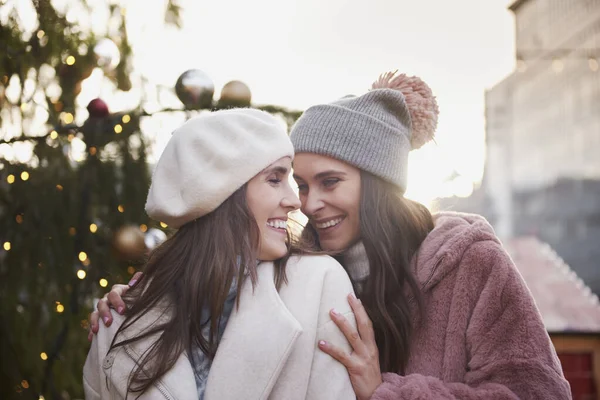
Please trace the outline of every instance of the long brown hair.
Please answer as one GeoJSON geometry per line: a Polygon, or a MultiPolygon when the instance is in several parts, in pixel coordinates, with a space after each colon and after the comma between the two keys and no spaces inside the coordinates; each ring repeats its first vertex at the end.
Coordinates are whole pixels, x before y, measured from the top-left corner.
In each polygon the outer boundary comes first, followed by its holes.
{"type": "MultiPolygon", "coordinates": [[[[137,366],[129,376],[128,391],[141,394],[150,387],[175,364],[178,357],[185,351],[191,352],[195,345],[209,358],[214,358],[218,345],[218,327],[226,299],[235,278],[239,288],[248,276],[254,288],[257,281],[257,259],[260,240],[260,232],[256,222],[246,203],[246,185],[231,196],[213,212],[184,225],[150,255],[141,281],[123,297],[128,306],[125,322],[120,326],[113,340],[110,350],[139,341],[152,335],[159,337],[137,362],[137,366]],[[135,324],[147,311],[154,308],[162,310],[170,316],[166,322],[156,324],[132,338],[116,342],[120,335],[135,324]],[[211,316],[207,321],[201,321],[202,310],[208,310],[211,316]],[[207,339],[201,332],[206,325],[210,328],[207,339]]],[[[240,299],[238,295],[236,301],[239,306],[240,299]]],[[[195,358],[189,357],[192,364],[195,358]]]]}
{"type": "Polygon", "coordinates": [[[410,354],[410,341],[414,329],[412,317],[415,307],[419,317],[423,311],[423,303],[420,288],[411,268],[411,261],[425,238],[433,228],[433,219],[428,209],[420,204],[405,198],[399,188],[369,173],[361,171],[360,223],[361,238],[369,261],[370,272],[359,296],[372,321],[380,357],[380,365],[382,372],[404,373],[410,354]]]}

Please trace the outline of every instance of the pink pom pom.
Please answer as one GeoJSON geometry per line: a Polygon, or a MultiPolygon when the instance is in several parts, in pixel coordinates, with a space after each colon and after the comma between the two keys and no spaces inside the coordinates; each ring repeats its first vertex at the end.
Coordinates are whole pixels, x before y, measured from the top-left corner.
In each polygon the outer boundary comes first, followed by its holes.
{"type": "Polygon", "coordinates": [[[412,129],[411,144],[413,149],[418,149],[428,142],[433,140],[437,126],[439,110],[435,97],[427,84],[417,77],[409,77],[404,74],[396,75],[397,70],[380,75],[379,79],[372,84],[372,89],[383,89],[387,88],[400,91],[404,96],[411,117],[412,125],[412,129]]]}

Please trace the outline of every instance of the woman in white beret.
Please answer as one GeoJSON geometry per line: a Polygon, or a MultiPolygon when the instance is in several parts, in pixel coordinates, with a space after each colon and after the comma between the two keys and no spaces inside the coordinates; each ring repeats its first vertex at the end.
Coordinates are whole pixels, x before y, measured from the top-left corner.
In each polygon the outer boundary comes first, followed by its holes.
{"type": "Polygon", "coordinates": [[[348,373],[344,366],[317,348],[317,341],[324,338],[350,351],[349,343],[330,318],[329,311],[334,307],[354,324],[354,318],[346,296],[352,292],[352,285],[344,269],[331,257],[320,255],[288,256],[290,243],[287,227],[288,213],[299,208],[300,202],[288,182],[294,151],[285,129],[272,115],[253,109],[235,109],[205,114],[189,120],[174,132],[155,169],[146,204],[147,215],[177,229],[173,236],[153,251],[137,284],[123,296],[124,305],[110,315],[111,325],[94,336],[84,368],[84,388],[87,399],[125,398],[129,396],[146,399],[351,399],[354,394],[348,373]]]}

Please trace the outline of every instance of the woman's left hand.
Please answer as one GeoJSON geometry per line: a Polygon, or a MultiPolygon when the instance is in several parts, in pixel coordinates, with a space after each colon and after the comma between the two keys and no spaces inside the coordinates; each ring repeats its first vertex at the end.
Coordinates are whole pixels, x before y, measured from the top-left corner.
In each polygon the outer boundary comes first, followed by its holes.
{"type": "Polygon", "coordinates": [[[338,347],[324,341],[319,341],[319,348],[334,358],[345,366],[349,373],[353,388],[358,400],[369,399],[382,382],[379,360],[379,354],[372,324],[362,303],[351,293],[347,298],[356,318],[358,331],[351,325],[345,317],[334,310],[330,312],[332,319],[344,334],[354,351],[350,354],[338,347]]]}

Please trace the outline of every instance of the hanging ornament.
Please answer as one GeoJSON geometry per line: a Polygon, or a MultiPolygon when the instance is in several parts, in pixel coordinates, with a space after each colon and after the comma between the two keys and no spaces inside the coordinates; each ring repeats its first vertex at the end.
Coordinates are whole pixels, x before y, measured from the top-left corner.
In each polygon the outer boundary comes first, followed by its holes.
{"type": "Polygon", "coordinates": [[[126,261],[138,261],[142,259],[146,253],[146,248],[144,235],[139,227],[135,225],[127,225],[120,228],[115,234],[113,244],[119,259],[126,261]]]}
{"type": "Polygon", "coordinates": [[[210,108],[212,105],[214,90],[214,85],[210,78],[203,72],[197,69],[193,69],[184,72],[178,79],[175,86],[175,91],[179,99],[184,105],[186,109],[203,109],[210,108]]]}
{"type": "Polygon", "coordinates": [[[113,71],[117,66],[120,62],[120,53],[119,49],[115,43],[111,39],[105,38],[97,42],[94,48],[94,52],[97,62],[98,66],[103,69],[105,73],[113,71]]]}
{"type": "Polygon", "coordinates": [[[251,92],[248,86],[244,83],[240,81],[235,80],[229,82],[225,85],[221,91],[221,95],[219,101],[219,107],[246,107],[250,106],[251,102],[251,92]]]}
{"type": "Polygon", "coordinates": [[[152,250],[164,242],[168,238],[165,232],[159,229],[152,228],[147,231],[145,235],[145,245],[148,250],[152,250]]]}
{"type": "Polygon", "coordinates": [[[90,117],[99,118],[103,118],[109,115],[109,110],[107,104],[101,98],[98,98],[91,100],[87,107],[90,117]]]}

